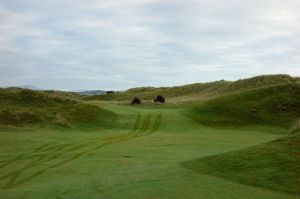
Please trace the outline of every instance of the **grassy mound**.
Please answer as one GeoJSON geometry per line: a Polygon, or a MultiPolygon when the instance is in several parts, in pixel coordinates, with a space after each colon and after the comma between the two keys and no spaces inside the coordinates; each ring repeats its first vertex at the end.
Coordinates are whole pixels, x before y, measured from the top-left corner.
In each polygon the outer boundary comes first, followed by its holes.
{"type": "Polygon", "coordinates": [[[81,128],[93,128],[109,126],[116,119],[116,114],[93,105],[92,105],[68,98],[60,97],[54,94],[24,89],[0,89],[0,124],[8,126],[55,126],[81,128]]]}
{"type": "Polygon", "coordinates": [[[211,100],[192,108],[188,109],[185,113],[187,116],[205,125],[216,126],[229,126],[252,125],[275,125],[285,127],[290,127],[291,123],[300,116],[300,84],[295,83],[293,84],[288,84],[246,91],[221,97],[211,100]]]}
{"type": "Polygon", "coordinates": [[[219,155],[207,157],[187,162],[182,163],[183,168],[184,167],[200,173],[221,177],[234,181],[250,185],[263,187],[279,191],[295,194],[300,194],[300,172],[300,161],[299,157],[300,153],[300,134],[298,133],[293,135],[283,138],[261,145],[253,147],[240,151],[231,152],[219,155]]]}
{"type": "Polygon", "coordinates": [[[263,76],[259,76],[247,79],[244,79],[233,82],[223,80],[214,82],[206,83],[199,83],[181,86],[169,87],[159,87],[161,88],[148,87],[136,88],[130,89],[125,92],[117,93],[113,94],[99,95],[86,97],[87,100],[132,100],[133,97],[137,97],[143,100],[153,100],[156,96],[161,95],[167,98],[179,98],[184,97],[187,99],[199,100],[199,98],[211,98],[222,95],[251,89],[277,85],[291,83],[299,82],[300,80],[299,78],[292,77],[288,75],[265,75],[263,76]]]}

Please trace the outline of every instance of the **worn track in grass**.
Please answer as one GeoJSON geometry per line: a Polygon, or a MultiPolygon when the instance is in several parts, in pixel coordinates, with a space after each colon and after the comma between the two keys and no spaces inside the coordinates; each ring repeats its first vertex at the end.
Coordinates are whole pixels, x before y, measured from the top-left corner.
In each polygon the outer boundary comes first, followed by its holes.
{"type": "Polygon", "coordinates": [[[4,175],[0,176],[1,181],[7,181],[3,184],[0,184],[0,189],[10,189],[20,185],[29,181],[37,177],[46,172],[50,169],[56,168],[71,162],[89,153],[99,149],[107,145],[128,141],[137,138],[147,135],[151,134],[157,131],[160,127],[162,119],[162,114],[157,114],[153,115],[149,114],[144,115],[138,114],[135,121],[133,128],[128,133],[119,135],[112,136],[82,143],[73,143],[55,144],[54,142],[50,142],[37,147],[30,152],[18,155],[0,165],[0,169],[4,169],[10,165],[14,164],[18,164],[22,165],[25,161],[25,165],[10,172],[4,175]]]}

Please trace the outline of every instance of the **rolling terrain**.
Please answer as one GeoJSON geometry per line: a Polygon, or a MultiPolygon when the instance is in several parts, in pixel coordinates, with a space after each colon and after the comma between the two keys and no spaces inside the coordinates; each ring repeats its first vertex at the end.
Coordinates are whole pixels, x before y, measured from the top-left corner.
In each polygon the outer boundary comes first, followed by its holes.
{"type": "Polygon", "coordinates": [[[86,97],[87,100],[94,100],[117,101],[125,101],[132,100],[133,96],[138,97],[143,100],[153,100],[158,95],[162,95],[168,98],[168,102],[174,103],[178,103],[197,102],[205,100],[224,95],[257,88],[261,88],[271,86],[294,83],[300,82],[300,78],[296,77],[292,77],[288,75],[264,75],[251,78],[238,80],[233,82],[229,81],[222,80],[214,82],[204,83],[199,83],[181,86],[173,87],[163,87],[159,88],[151,87],[146,87],[136,88],[130,89],[125,92],[118,93],[105,95],[97,95],[86,97]]]}
{"type": "Polygon", "coordinates": [[[73,94],[66,93],[63,98],[64,93],[56,92],[49,92],[33,91],[25,89],[0,89],[0,124],[15,126],[56,127],[99,128],[111,125],[116,118],[114,113],[104,109],[100,106],[96,106],[82,102],[72,98],[73,94]]]}
{"type": "Polygon", "coordinates": [[[248,148],[240,151],[236,151],[218,155],[206,157],[181,164],[185,167],[200,173],[221,177],[246,184],[252,185],[258,187],[260,186],[279,191],[291,193],[299,195],[300,194],[299,185],[300,187],[299,176],[300,164],[299,155],[300,133],[295,133],[295,134],[261,145],[248,148]]]}
{"type": "Polygon", "coordinates": [[[286,84],[258,89],[254,89],[220,97],[211,100],[192,107],[186,110],[186,115],[191,118],[203,124],[211,126],[232,126],[253,125],[257,124],[278,126],[288,127],[299,117],[300,109],[300,84],[295,83],[293,84],[286,84]]]}
{"type": "Polygon", "coordinates": [[[154,89],[133,89],[124,93],[87,97],[72,93],[35,91],[13,88],[0,90],[0,198],[4,199],[59,198],[57,199],[82,198],[169,198],[238,199],[242,198],[261,199],[295,199],[300,197],[299,186],[299,156],[300,152],[299,141],[300,95],[299,78],[294,78],[284,75],[262,76],[234,82],[223,81],[209,84],[197,84],[190,91],[191,85],[181,87],[154,89]],[[137,95],[148,100],[158,93],[167,97],[167,104],[138,106],[118,105],[109,101],[130,99],[137,95]],[[179,106],[168,106],[169,97],[177,101],[179,96],[187,99],[180,102],[194,101],[191,103],[183,103],[179,106]]]}

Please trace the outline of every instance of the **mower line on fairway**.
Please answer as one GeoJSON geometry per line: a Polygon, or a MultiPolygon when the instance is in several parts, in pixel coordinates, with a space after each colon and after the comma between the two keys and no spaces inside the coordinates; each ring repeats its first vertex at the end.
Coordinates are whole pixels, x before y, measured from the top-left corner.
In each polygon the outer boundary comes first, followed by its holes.
{"type": "Polygon", "coordinates": [[[162,119],[162,114],[155,115],[153,123],[151,120],[154,117],[150,114],[143,116],[139,113],[136,117],[136,120],[133,129],[127,133],[119,135],[111,136],[82,144],[75,146],[72,144],[63,144],[55,145],[55,143],[51,142],[42,145],[38,147],[29,153],[18,155],[14,158],[5,162],[1,166],[0,164],[0,169],[12,164],[17,164],[21,160],[29,160],[30,162],[21,168],[12,171],[4,175],[0,176],[0,179],[8,180],[0,189],[10,189],[27,182],[36,177],[44,173],[48,170],[61,166],[81,157],[87,153],[92,152],[110,144],[115,144],[119,142],[122,142],[137,138],[154,133],[159,129],[162,119]],[[18,179],[26,173],[26,171],[30,170],[44,164],[51,162],[68,153],[69,155],[67,159],[51,165],[47,166],[46,168],[40,169],[18,181],[18,179]],[[78,153],[76,151],[83,148],[88,148],[83,151],[78,153]]]}

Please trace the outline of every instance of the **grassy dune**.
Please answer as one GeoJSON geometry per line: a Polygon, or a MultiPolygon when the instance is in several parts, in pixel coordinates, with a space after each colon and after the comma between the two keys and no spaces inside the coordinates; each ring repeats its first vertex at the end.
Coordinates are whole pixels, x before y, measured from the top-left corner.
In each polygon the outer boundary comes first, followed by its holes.
{"type": "Polygon", "coordinates": [[[71,127],[78,128],[97,128],[111,125],[116,118],[117,115],[100,107],[85,103],[68,97],[68,95],[64,97],[57,96],[57,94],[48,93],[23,89],[2,89],[0,92],[0,124],[5,125],[16,126],[39,127],[62,127],[67,128],[71,127]]]}
{"type": "Polygon", "coordinates": [[[266,75],[262,76],[259,76],[247,79],[244,79],[233,82],[223,80],[209,83],[199,83],[181,86],[173,87],[163,87],[159,88],[149,87],[136,88],[130,89],[125,92],[114,94],[99,95],[95,96],[90,96],[85,99],[90,100],[104,100],[113,101],[132,100],[135,96],[140,98],[143,100],[153,100],[158,95],[162,95],[168,98],[168,102],[179,102],[196,101],[210,99],[217,96],[238,92],[251,89],[260,88],[277,85],[284,84],[300,82],[300,78],[294,77],[287,75],[266,75]]]}
{"type": "Polygon", "coordinates": [[[255,125],[271,125],[282,126],[287,128],[299,117],[300,109],[300,84],[285,84],[277,86],[251,90],[238,93],[217,98],[186,110],[185,114],[189,117],[203,124],[213,126],[232,126],[255,125]]]}

